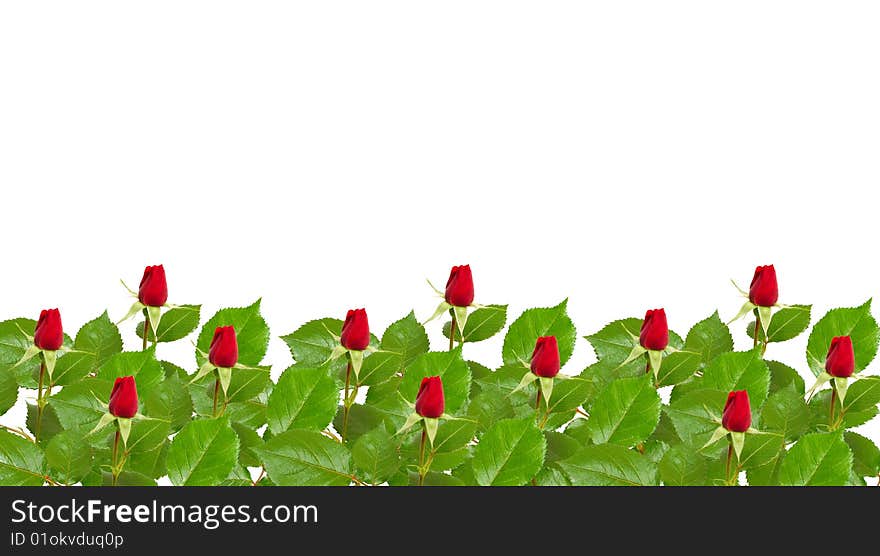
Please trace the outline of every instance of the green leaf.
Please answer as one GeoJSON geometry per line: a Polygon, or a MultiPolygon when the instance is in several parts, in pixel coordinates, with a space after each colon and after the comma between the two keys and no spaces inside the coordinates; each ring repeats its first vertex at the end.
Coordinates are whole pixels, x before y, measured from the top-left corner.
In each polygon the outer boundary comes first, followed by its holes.
{"type": "Polygon", "coordinates": [[[686,445],[680,444],[669,449],[658,464],[660,477],[666,486],[699,486],[708,484],[708,460],[686,445]]]}
{"type": "Polygon", "coordinates": [[[847,413],[864,411],[872,409],[876,409],[877,404],[880,403],[880,377],[873,376],[871,377],[864,377],[850,383],[844,402],[844,408],[847,413]]]}
{"type": "Polygon", "coordinates": [[[239,447],[239,439],[226,418],[191,421],[174,438],[168,451],[167,461],[168,477],[174,485],[196,486],[215,485],[227,477],[237,462],[239,447]]]}
{"type": "Polygon", "coordinates": [[[569,378],[555,380],[555,384],[549,406],[550,413],[566,413],[573,412],[585,402],[592,391],[593,386],[590,382],[579,377],[567,377],[569,378]]]}
{"type": "Polygon", "coordinates": [[[55,436],[48,444],[45,455],[50,471],[50,475],[54,480],[66,484],[76,483],[83,479],[91,470],[91,448],[82,435],[75,431],[65,431],[55,436]]]}
{"type": "MultiPolygon", "coordinates": [[[[148,418],[146,419],[136,419],[132,421],[132,426],[130,436],[127,445],[127,451],[135,453],[140,453],[149,452],[158,448],[166,441],[170,431],[170,422],[164,419],[148,418]]],[[[108,427],[108,431],[113,429],[108,427]]]]}
{"type": "Polygon", "coordinates": [[[43,484],[46,471],[46,467],[43,453],[37,445],[19,436],[0,430],[0,485],[9,486],[39,486],[43,484]]]}
{"type": "Polygon", "coordinates": [[[848,431],[844,433],[844,439],[847,444],[853,453],[853,468],[856,474],[861,477],[876,477],[880,472],[880,450],[872,440],[865,437],[854,432],[848,431]]]}
{"type": "MultiPolygon", "coordinates": [[[[507,309],[508,305],[489,305],[475,310],[469,315],[465,326],[464,335],[464,342],[479,342],[490,338],[502,330],[506,321],[507,309]]],[[[443,333],[446,338],[450,338],[450,332],[451,322],[446,322],[443,327],[443,333]]],[[[456,328],[455,341],[461,341],[462,336],[460,331],[456,328]]]]}
{"type": "Polygon", "coordinates": [[[187,385],[176,375],[166,379],[155,387],[145,396],[141,396],[142,404],[142,413],[151,417],[164,418],[170,421],[171,428],[176,432],[192,419],[193,405],[187,385]]]}
{"type": "MultiPolygon", "coordinates": [[[[52,404],[47,404],[43,410],[39,439],[40,445],[44,445],[57,434],[64,430],[60,422],[52,404]]],[[[26,427],[34,436],[38,427],[36,427],[38,413],[36,404],[27,403],[26,427]]]]}
{"type": "Polygon", "coordinates": [[[53,376],[54,384],[63,386],[71,384],[96,371],[107,362],[110,357],[121,352],[123,348],[123,343],[117,326],[110,320],[106,310],[101,316],[83,325],[77,333],[74,345],[75,352],[68,353],[58,359],[53,376]]]}
{"type": "Polygon", "coordinates": [[[658,486],[657,467],[648,459],[633,451],[617,445],[606,444],[597,446],[587,446],[573,456],[558,463],[571,480],[572,485],[581,486],[658,486]]]}
{"type": "Polygon", "coordinates": [[[538,337],[547,336],[555,336],[558,344],[561,364],[565,364],[573,353],[576,337],[576,328],[566,312],[567,304],[567,299],[555,307],[528,309],[510,325],[504,340],[502,354],[505,365],[519,364],[528,367],[538,337]]]}
{"type": "Polygon", "coordinates": [[[536,425],[533,416],[520,419],[507,419],[498,422],[485,433],[475,449],[472,464],[476,481],[483,486],[519,486],[525,484],[538,473],[543,465],[546,446],[545,438],[536,425]]]}
{"type": "Polygon", "coordinates": [[[18,398],[18,383],[15,375],[10,368],[6,368],[0,367],[0,415],[4,414],[14,406],[18,398]]]}
{"type": "Polygon", "coordinates": [[[620,379],[613,382],[598,396],[591,408],[587,426],[594,444],[610,443],[630,447],[643,441],[649,437],[658,424],[660,414],[661,400],[653,386],[649,374],[641,377],[620,379]]]}
{"type": "Polygon", "coordinates": [[[761,412],[761,429],[777,432],[789,441],[794,441],[808,430],[810,422],[810,413],[802,394],[798,392],[791,386],[785,389],[780,390],[770,395],[761,412]]]}
{"type": "Polygon", "coordinates": [[[839,432],[832,433],[814,433],[803,436],[787,453],[782,462],[779,473],[779,483],[784,486],[842,486],[846,484],[849,478],[853,460],[852,453],[839,432]]]}
{"type": "Polygon", "coordinates": [[[824,372],[825,360],[833,337],[850,335],[852,340],[855,358],[855,369],[856,373],[866,368],[876,355],[880,336],[880,329],[870,310],[871,306],[871,299],[864,304],[855,308],[843,308],[833,309],[820,319],[813,328],[810,334],[807,345],[807,360],[811,370],[817,376],[824,372]]]}
{"type": "Polygon", "coordinates": [[[687,444],[700,451],[720,424],[720,420],[723,408],[726,402],[727,392],[709,389],[701,389],[683,395],[672,402],[666,409],[666,413],[672,422],[679,437],[687,444]]]}
{"type": "MultiPolygon", "coordinates": [[[[440,424],[433,446],[428,449],[432,459],[431,469],[436,472],[454,468],[460,465],[468,455],[467,445],[474,437],[476,429],[476,423],[464,420],[453,420],[449,421],[443,420],[440,424]]],[[[404,461],[418,461],[418,455],[420,434],[414,429],[409,442],[401,449],[401,455],[404,461]]]]}
{"type": "Polygon", "coordinates": [[[273,437],[263,447],[255,450],[262,459],[271,480],[281,486],[348,486],[352,480],[352,462],[350,453],[345,446],[315,431],[292,430],[273,437]]]}
{"type": "Polygon", "coordinates": [[[747,433],[745,437],[744,445],[739,464],[742,469],[748,469],[761,467],[776,460],[783,453],[784,447],[784,439],[782,435],[777,433],[755,434],[751,433],[747,433]]]}
{"type": "MultiPolygon", "coordinates": [[[[806,330],[810,323],[811,305],[793,305],[774,312],[768,331],[769,342],[782,342],[792,339],[796,337],[806,330]]],[[[747,325],[747,333],[749,337],[754,337],[755,322],[753,321],[747,325]]],[[[764,341],[763,327],[759,332],[759,340],[764,341]]]]}
{"type": "Polygon", "coordinates": [[[490,428],[494,423],[501,419],[514,417],[514,412],[513,407],[507,394],[501,388],[490,386],[483,386],[479,394],[473,397],[468,406],[468,417],[477,421],[477,427],[480,432],[484,432],[490,428]]]}
{"type": "Polygon", "coordinates": [[[424,377],[435,376],[440,376],[443,384],[447,413],[454,414],[463,407],[469,396],[471,376],[470,369],[462,357],[460,347],[447,352],[428,352],[417,357],[406,370],[400,386],[400,392],[404,399],[414,403],[421,382],[424,377]]]}
{"type": "Polygon", "coordinates": [[[659,387],[670,386],[683,382],[694,376],[697,370],[701,367],[702,359],[700,353],[693,351],[677,351],[666,356],[658,373],[659,387]]]}
{"type": "Polygon", "coordinates": [[[25,387],[36,388],[37,384],[33,377],[38,373],[39,365],[39,358],[35,358],[14,368],[26,351],[32,344],[22,331],[32,334],[35,329],[36,321],[25,318],[18,318],[0,322],[0,369],[4,372],[11,372],[15,374],[20,385],[25,387]]]}
{"type": "MultiPolygon", "coordinates": [[[[158,342],[173,342],[184,338],[190,334],[199,325],[201,305],[183,305],[168,310],[162,314],[158,330],[158,342]]],[[[136,333],[139,338],[143,338],[144,321],[137,323],[136,329],[136,333]]],[[[148,337],[148,341],[156,341],[156,336],[151,327],[148,337]]]]}
{"type": "Polygon", "coordinates": [[[94,378],[87,378],[79,382],[65,387],[58,393],[49,398],[49,403],[54,410],[62,426],[66,429],[72,429],[81,428],[88,432],[95,426],[100,418],[106,411],[106,407],[101,407],[101,402],[107,404],[112,387],[112,382],[94,378]]]}
{"type": "Polygon", "coordinates": [[[397,447],[392,436],[382,426],[377,428],[361,436],[353,446],[351,456],[356,467],[363,472],[363,477],[372,484],[379,484],[384,482],[396,473],[401,463],[397,447]]]}
{"type": "MultiPolygon", "coordinates": [[[[349,413],[349,417],[346,440],[349,444],[353,443],[363,435],[379,426],[383,424],[386,418],[386,414],[380,409],[373,405],[364,405],[356,404],[351,406],[349,413]]],[[[334,428],[338,431],[342,430],[343,411],[338,410],[333,422],[334,428]]],[[[413,411],[404,405],[406,414],[400,416],[399,422],[394,428],[395,430],[402,425],[408,414],[413,411]]],[[[396,395],[388,398],[391,401],[402,402],[396,395]]]]}
{"type": "Polygon", "coordinates": [[[771,380],[769,390],[771,394],[792,385],[796,391],[802,395],[805,393],[805,384],[803,379],[796,370],[782,363],[770,360],[765,360],[771,374],[771,380]]]}
{"type": "Polygon", "coordinates": [[[343,321],[335,318],[325,318],[307,322],[291,334],[286,335],[281,338],[288,346],[296,363],[312,367],[320,367],[328,361],[334,349],[339,343],[343,321]]]}
{"type": "Polygon", "coordinates": [[[260,467],[261,465],[259,458],[256,453],[255,449],[263,446],[263,440],[257,432],[250,428],[240,423],[233,422],[231,426],[238,436],[240,449],[239,452],[239,464],[250,467],[260,467]]]}
{"type": "MultiPolygon", "coordinates": [[[[810,421],[812,429],[824,430],[828,430],[831,388],[819,391],[810,401],[808,407],[810,411],[810,421]]],[[[839,428],[847,429],[856,427],[868,422],[876,416],[879,409],[875,406],[870,406],[861,411],[849,410],[845,412],[842,424],[839,428]]],[[[839,414],[839,401],[836,405],[839,414]]]]}
{"type": "MultiPolygon", "coordinates": [[[[198,349],[207,354],[216,328],[222,326],[233,326],[236,332],[236,336],[239,352],[239,363],[246,366],[255,366],[259,365],[266,353],[269,339],[269,328],[266,322],[260,314],[260,300],[245,308],[226,308],[219,311],[203,326],[199,334],[197,344],[198,349]]],[[[202,363],[201,357],[197,356],[198,364],[202,363]]]]}
{"type": "Polygon", "coordinates": [[[299,368],[295,365],[285,370],[269,397],[267,408],[268,425],[273,434],[279,434],[293,428],[305,429],[319,431],[327,427],[332,421],[337,411],[339,395],[335,380],[330,376],[327,367],[312,369],[299,368]]]}
{"type": "Polygon", "coordinates": [[[746,352],[732,352],[719,355],[706,367],[703,377],[703,382],[706,387],[728,392],[736,390],[747,390],[752,408],[758,408],[766,399],[769,391],[770,375],[769,369],[761,357],[759,349],[746,352]]]}
{"type": "MultiPolygon", "coordinates": [[[[123,352],[110,356],[100,368],[97,373],[97,378],[108,382],[112,385],[116,378],[127,376],[134,376],[139,395],[143,396],[164,379],[165,374],[161,365],[155,358],[155,351],[152,347],[145,351],[131,352],[123,352]]],[[[109,397],[109,390],[106,395],[109,397]]]]}
{"type": "Polygon", "coordinates": [[[733,351],[733,340],[728,326],[722,322],[717,311],[707,318],[695,324],[688,333],[685,343],[685,350],[700,353],[702,366],[706,366],[720,354],[733,351]]]}
{"type": "MultiPolygon", "coordinates": [[[[644,374],[646,358],[637,358],[624,365],[635,347],[639,346],[639,336],[643,319],[635,318],[626,318],[609,323],[599,331],[592,335],[585,337],[592,345],[600,363],[615,364],[618,373],[623,373],[632,376],[640,371],[644,374]]],[[[678,335],[670,330],[669,339],[669,348],[679,349],[683,348],[683,342],[678,335]]]]}
{"type": "Polygon", "coordinates": [[[418,356],[428,351],[429,347],[429,340],[424,328],[416,319],[414,313],[410,312],[406,317],[390,325],[383,335],[380,345],[380,351],[366,358],[359,374],[359,384],[363,385],[372,386],[386,381],[397,373],[402,373],[407,366],[418,356]]]}

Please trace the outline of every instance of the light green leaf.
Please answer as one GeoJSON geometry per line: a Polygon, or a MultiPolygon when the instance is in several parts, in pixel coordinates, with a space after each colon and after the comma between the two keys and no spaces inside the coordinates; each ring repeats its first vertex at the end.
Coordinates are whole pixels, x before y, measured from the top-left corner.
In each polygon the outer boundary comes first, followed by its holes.
{"type": "Polygon", "coordinates": [[[695,324],[688,333],[685,343],[685,350],[700,353],[702,366],[708,365],[714,358],[723,353],[733,351],[733,340],[728,326],[722,322],[717,311],[707,318],[695,324]]]}
{"type": "Polygon", "coordinates": [[[167,378],[150,391],[146,396],[141,396],[142,406],[142,413],[149,416],[168,420],[172,429],[176,432],[192,419],[193,406],[188,387],[189,386],[176,376],[167,378]]]}
{"type": "MultiPolygon", "coordinates": [[[[269,339],[269,328],[266,322],[260,314],[260,300],[245,308],[226,308],[219,311],[204,324],[198,337],[197,348],[207,354],[216,328],[222,326],[233,326],[236,332],[236,336],[239,352],[239,364],[252,367],[259,365],[266,353],[269,339]]],[[[199,365],[203,362],[202,356],[197,355],[197,361],[199,365]]]]}
{"type": "Polygon", "coordinates": [[[770,395],[761,412],[761,429],[776,432],[784,436],[789,441],[794,441],[808,430],[810,422],[810,414],[805,401],[801,394],[796,391],[792,385],[790,387],[776,392],[770,395]]]}
{"type": "Polygon", "coordinates": [[[4,414],[14,406],[18,398],[18,383],[15,375],[9,367],[5,368],[0,365],[0,415],[4,414]]]}
{"type": "Polygon", "coordinates": [[[538,337],[547,336],[555,336],[558,344],[561,364],[565,364],[573,353],[576,337],[576,330],[574,324],[567,314],[567,299],[555,307],[528,309],[510,325],[504,340],[502,354],[505,365],[519,364],[528,366],[538,337]]]}
{"type": "Polygon", "coordinates": [[[334,350],[339,344],[343,321],[335,318],[324,318],[307,322],[291,334],[286,335],[281,338],[288,346],[296,363],[312,367],[319,367],[329,360],[334,350]]]}
{"type": "Polygon", "coordinates": [[[737,390],[747,390],[752,408],[759,408],[767,398],[770,380],[770,373],[768,367],[761,357],[759,349],[746,352],[732,352],[719,355],[706,367],[703,377],[703,382],[706,387],[727,392],[737,390]]]}
{"type": "Polygon", "coordinates": [[[633,451],[617,445],[606,444],[597,446],[587,446],[573,456],[557,463],[571,480],[572,485],[581,486],[657,486],[658,482],[657,466],[647,458],[633,451]]]}
{"type": "MultiPolygon", "coordinates": [[[[469,315],[465,325],[464,336],[464,342],[479,342],[490,338],[502,330],[506,321],[507,305],[489,305],[475,310],[469,315]]],[[[450,338],[450,332],[451,322],[446,322],[443,327],[443,333],[446,338],[450,338]]],[[[456,330],[455,341],[461,341],[462,335],[456,326],[456,330]]]]}
{"type": "MultiPolygon", "coordinates": [[[[165,374],[161,365],[155,358],[155,351],[152,347],[145,351],[131,352],[123,352],[110,356],[100,368],[97,373],[97,378],[108,382],[112,385],[116,378],[127,376],[134,376],[139,395],[143,396],[164,379],[165,374]]],[[[107,396],[109,397],[109,390],[107,396]]]]}
{"type": "Polygon", "coordinates": [[[174,485],[197,486],[215,485],[227,477],[237,461],[239,446],[238,437],[230,426],[227,418],[191,421],[177,434],[170,445],[167,456],[167,468],[169,478],[174,485]]]}
{"type": "MultiPolygon", "coordinates": [[[[783,342],[794,338],[806,330],[810,322],[811,305],[793,305],[781,309],[774,313],[769,327],[767,332],[768,342],[783,342]]],[[[747,333],[749,337],[754,337],[755,322],[753,321],[747,325],[747,333]]],[[[759,338],[762,342],[764,338],[763,326],[759,333],[759,338]]]]}
{"type": "Polygon", "coordinates": [[[832,309],[816,323],[811,331],[807,345],[807,360],[810,368],[816,376],[824,372],[825,360],[833,337],[850,335],[852,340],[855,358],[855,372],[857,373],[866,368],[876,355],[880,336],[880,328],[871,313],[871,299],[864,304],[855,308],[844,308],[832,309]]]}
{"type": "Polygon", "coordinates": [[[840,432],[832,433],[814,433],[803,436],[788,452],[783,459],[779,473],[779,483],[784,486],[842,486],[846,484],[849,478],[853,460],[852,453],[843,438],[840,432]]]}
{"type": "Polygon", "coordinates": [[[417,357],[406,370],[400,386],[400,392],[404,399],[413,404],[423,377],[440,376],[442,380],[446,405],[446,413],[454,414],[463,407],[469,396],[471,376],[470,369],[462,357],[460,347],[447,352],[428,352],[417,357]]]}
{"type": "Polygon", "coordinates": [[[579,377],[570,377],[563,380],[556,378],[555,384],[549,407],[550,413],[566,413],[573,412],[586,401],[592,391],[593,386],[590,382],[579,377]]]}
{"type": "Polygon", "coordinates": [[[680,444],[669,449],[665,454],[658,465],[660,477],[666,486],[700,486],[708,484],[708,461],[701,455],[686,445],[680,444]]]}
{"type": "Polygon", "coordinates": [[[121,352],[124,347],[117,326],[110,320],[106,310],[101,316],[83,325],[77,333],[73,346],[76,351],[68,353],[59,358],[53,374],[53,380],[54,384],[63,386],[71,384],[96,371],[112,356],[121,352]]]}
{"type": "Polygon", "coordinates": [[[720,424],[720,419],[727,396],[727,392],[709,389],[700,389],[683,395],[674,401],[666,408],[666,412],[673,424],[677,434],[685,443],[696,449],[701,449],[706,443],[720,424]]]}
{"type": "Polygon", "coordinates": [[[379,484],[384,482],[396,473],[401,463],[397,447],[392,436],[382,426],[377,428],[361,436],[353,446],[351,455],[356,467],[363,473],[363,477],[372,484],[379,484]]]}
{"type": "Polygon", "coordinates": [[[53,437],[46,447],[45,456],[53,479],[64,484],[71,484],[79,482],[91,471],[91,448],[80,433],[71,430],[63,432],[53,437]]]}
{"type": "MultiPolygon", "coordinates": [[[[182,305],[169,309],[162,314],[158,329],[158,335],[154,334],[151,326],[148,338],[149,341],[155,341],[157,335],[160,343],[177,341],[184,338],[197,328],[199,322],[201,305],[182,305]]],[[[136,327],[136,333],[139,338],[143,338],[144,321],[140,321],[136,327]]]]}
{"type": "Polygon", "coordinates": [[[857,412],[875,409],[880,400],[880,377],[873,376],[871,377],[864,377],[851,382],[846,395],[844,405],[845,412],[857,412]]]}
{"type": "Polygon", "coordinates": [[[853,454],[853,468],[856,474],[861,477],[877,477],[880,472],[880,448],[870,439],[851,431],[844,432],[844,440],[850,448],[853,454]]]}
{"type": "Polygon", "coordinates": [[[418,356],[428,351],[429,347],[428,337],[423,326],[416,320],[415,315],[411,312],[406,317],[392,324],[386,329],[379,347],[380,351],[366,358],[359,374],[359,383],[363,385],[372,386],[386,381],[397,373],[401,373],[418,356]]]}
{"type": "Polygon", "coordinates": [[[591,408],[587,426],[594,444],[610,443],[630,447],[648,438],[656,427],[659,420],[661,405],[660,397],[651,383],[649,375],[640,377],[619,379],[611,383],[597,398],[591,408]]]}
{"type": "Polygon", "coordinates": [[[312,369],[298,368],[295,364],[283,372],[269,398],[267,409],[267,416],[269,427],[273,434],[279,434],[293,428],[305,429],[319,431],[327,427],[333,419],[337,411],[339,395],[335,380],[331,377],[326,367],[312,369]]]}
{"type": "Polygon", "coordinates": [[[19,436],[0,430],[0,485],[9,486],[39,486],[43,484],[46,471],[46,466],[42,450],[35,444],[19,436]]]}
{"type": "Polygon", "coordinates": [[[670,386],[683,382],[693,377],[698,369],[700,369],[702,361],[700,353],[693,351],[677,351],[666,356],[660,368],[658,375],[659,387],[670,386]]]}
{"type": "Polygon", "coordinates": [[[521,486],[537,475],[543,465],[546,446],[546,441],[542,432],[538,429],[532,416],[521,419],[508,419],[499,421],[484,434],[474,451],[472,463],[476,481],[483,486],[521,486]]]}
{"type": "Polygon", "coordinates": [[[112,387],[112,382],[94,378],[87,378],[79,382],[65,387],[61,391],[50,398],[49,404],[54,410],[62,426],[66,429],[84,429],[86,433],[91,430],[106,411],[106,406],[102,407],[101,402],[107,404],[112,387]]]}
{"type": "Polygon", "coordinates": [[[291,430],[269,439],[263,447],[255,450],[262,459],[271,480],[276,484],[282,486],[348,486],[352,480],[352,461],[350,453],[345,446],[315,431],[291,430]]]}

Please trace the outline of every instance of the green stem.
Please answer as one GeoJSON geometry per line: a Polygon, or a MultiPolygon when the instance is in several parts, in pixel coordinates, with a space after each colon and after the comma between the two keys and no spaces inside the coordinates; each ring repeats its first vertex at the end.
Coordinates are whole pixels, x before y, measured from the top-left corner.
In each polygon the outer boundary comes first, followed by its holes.
{"type": "Polygon", "coordinates": [[[349,359],[346,370],[345,384],[343,406],[343,421],[341,435],[342,442],[345,442],[347,434],[347,429],[350,412],[351,403],[350,398],[350,381],[352,370],[352,364],[350,358],[349,359]]]}
{"type": "Polygon", "coordinates": [[[649,374],[651,371],[651,366],[650,355],[649,353],[645,353],[646,360],[645,373],[645,374],[649,374]]]}
{"type": "Polygon", "coordinates": [[[832,387],[832,393],[830,402],[829,419],[829,426],[832,430],[836,430],[836,423],[834,422],[834,418],[835,408],[837,397],[836,387],[832,387]]]}
{"type": "Polygon", "coordinates": [[[730,474],[731,462],[733,453],[733,449],[732,440],[731,440],[728,448],[726,460],[726,481],[729,487],[732,485],[730,474]]]}
{"type": "Polygon", "coordinates": [[[151,324],[148,310],[145,307],[144,312],[145,320],[143,334],[142,351],[146,351],[148,346],[148,338],[151,324]]]}
{"type": "Polygon", "coordinates": [[[422,430],[420,442],[419,453],[419,468],[418,466],[419,477],[418,486],[423,486],[425,477],[427,470],[424,466],[424,459],[427,431],[426,427],[423,421],[422,426],[422,430]]]}
{"type": "Polygon", "coordinates": [[[112,486],[117,486],[117,483],[119,471],[117,467],[117,463],[118,445],[120,437],[120,432],[117,424],[114,440],[113,448],[112,453],[112,466],[111,470],[112,474],[112,486]]]}
{"type": "Polygon", "coordinates": [[[217,412],[218,398],[220,386],[220,381],[219,376],[215,381],[215,385],[213,393],[213,407],[212,416],[217,418],[217,412]]]}
{"type": "Polygon", "coordinates": [[[45,358],[41,352],[40,359],[41,357],[38,385],[37,410],[37,419],[35,429],[35,441],[38,441],[41,433],[41,425],[44,405],[43,394],[43,385],[46,368],[45,358]]]}
{"type": "Polygon", "coordinates": [[[454,309],[450,309],[451,317],[451,321],[449,343],[449,351],[452,351],[454,348],[454,341],[457,323],[455,314],[454,309]]]}

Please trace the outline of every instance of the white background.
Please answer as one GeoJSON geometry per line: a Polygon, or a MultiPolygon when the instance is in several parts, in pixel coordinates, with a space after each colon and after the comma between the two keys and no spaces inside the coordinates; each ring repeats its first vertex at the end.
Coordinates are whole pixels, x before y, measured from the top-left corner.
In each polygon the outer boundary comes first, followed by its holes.
{"type": "MultiPolygon", "coordinates": [[[[814,303],[814,321],[832,306],[852,306],[880,293],[876,247],[880,135],[880,6],[875,2],[517,2],[175,2],[89,2],[4,3],[0,8],[0,171],[3,266],[0,317],[37,316],[41,308],[59,306],[69,333],[106,309],[118,320],[132,302],[117,280],[136,286],[146,264],[165,263],[172,303],[204,303],[203,321],[220,307],[248,304],[261,295],[273,335],[267,359],[278,373],[291,362],[280,336],[315,317],[343,316],[347,308],[365,306],[376,333],[412,309],[424,320],[437,304],[424,278],[443,286],[451,264],[472,264],[480,303],[510,303],[513,318],[527,307],[552,305],[567,297],[580,336],[594,332],[611,320],[665,306],[671,327],[681,333],[716,309],[729,320],[743,302],[728,280],[747,285],[756,264],[776,264],[783,303],[814,303]]],[[[768,356],[795,365],[806,378],[805,336],[769,349],[768,356]]],[[[469,356],[491,365],[500,363],[500,339],[467,347],[469,356]]],[[[160,356],[194,368],[190,343],[160,347],[160,356]]],[[[565,372],[577,373],[593,359],[583,338],[565,372]]],[[[131,322],[122,325],[128,348],[137,348],[131,322]]],[[[2,422],[23,421],[23,401],[2,422]]],[[[741,322],[734,329],[739,347],[749,346],[741,322]]],[[[862,429],[880,440],[880,423],[862,429]]],[[[444,344],[431,323],[435,349],[444,344]]]]}

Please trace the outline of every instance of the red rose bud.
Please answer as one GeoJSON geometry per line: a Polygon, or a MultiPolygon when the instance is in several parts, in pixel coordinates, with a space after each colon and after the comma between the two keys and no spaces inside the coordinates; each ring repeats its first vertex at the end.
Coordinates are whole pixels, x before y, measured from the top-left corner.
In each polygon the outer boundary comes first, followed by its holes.
{"type": "Polygon", "coordinates": [[[669,340],[669,332],[664,308],[660,308],[647,311],[641,327],[639,342],[642,347],[649,350],[662,351],[668,346],[669,340]]]}
{"type": "Polygon", "coordinates": [[[722,425],[726,430],[734,432],[744,432],[748,430],[751,425],[751,414],[749,398],[746,389],[739,391],[733,391],[729,393],[722,417],[722,425]]]}
{"type": "Polygon", "coordinates": [[[342,329],[341,336],[341,344],[347,349],[352,350],[361,351],[367,348],[370,342],[370,334],[367,314],[365,309],[348,310],[342,329]]]}
{"type": "Polygon", "coordinates": [[[441,378],[437,376],[423,378],[415,402],[415,410],[418,415],[428,418],[439,418],[443,413],[445,409],[445,404],[443,387],[441,378]]]}
{"type": "Polygon", "coordinates": [[[166,278],[164,268],[161,264],[154,266],[147,266],[140,284],[138,296],[139,301],[146,306],[155,307],[163,306],[167,302],[168,292],[166,278]]]}
{"type": "Polygon", "coordinates": [[[840,377],[844,378],[849,377],[853,374],[855,365],[852,341],[850,336],[833,337],[826,359],[825,366],[826,372],[835,377],[840,377]]]}
{"type": "Polygon", "coordinates": [[[539,377],[552,378],[556,376],[560,369],[560,356],[556,336],[538,337],[531,359],[531,371],[539,377]]]}
{"type": "Polygon", "coordinates": [[[132,418],[137,414],[138,408],[138,397],[135,379],[133,376],[124,376],[116,379],[109,400],[109,412],[116,417],[127,418],[132,418]]]}
{"type": "Polygon", "coordinates": [[[59,309],[54,309],[42,310],[35,329],[34,338],[34,344],[39,348],[43,350],[52,351],[58,350],[63,344],[63,330],[59,309]]]}
{"type": "Polygon", "coordinates": [[[474,288],[471,270],[469,265],[452,267],[450,275],[446,285],[445,296],[446,302],[453,306],[462,307],[466,307],[472,304],[474,297],[474,288]]]}
{"type": "Polygon", "coordinates": [[[773,265],[758,266],[750,285],[749,295],[749,299],[754,305],[762,307],[770,307],[776,304],[778,297],[778,287],[775,269],[773,265]]]}
{"type": "Polygon", "coordinates": [[[229,368],[234,367],[238,361],[238,345],[235,330],[233,326],[217,327],[216,329],[209,350],[209,362],[216,367],[229,368]]]}

